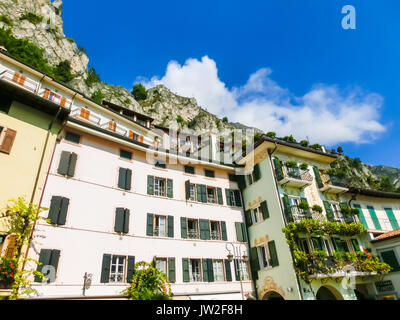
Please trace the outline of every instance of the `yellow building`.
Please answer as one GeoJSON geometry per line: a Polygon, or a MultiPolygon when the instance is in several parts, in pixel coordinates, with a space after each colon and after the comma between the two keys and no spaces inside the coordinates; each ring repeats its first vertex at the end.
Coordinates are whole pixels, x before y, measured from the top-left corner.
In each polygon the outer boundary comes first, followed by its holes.
{"type": "MultiPolygon", "coordinates": [[[[63,122],[69,113],[66,97],[57,99],[57,87],[61,86],[43,74],[10,57],[4,53],[0,53],[0,182],[0,213],[4,213],[9,200],[22,197],[27,201],[39,205],[47,174],[57,137],[63,122]]],[[[11,255],[13,250],[13,236],[5,237],[8,227],[7,218],[2,217],[0,221],[0,255],[11,255]]]]}

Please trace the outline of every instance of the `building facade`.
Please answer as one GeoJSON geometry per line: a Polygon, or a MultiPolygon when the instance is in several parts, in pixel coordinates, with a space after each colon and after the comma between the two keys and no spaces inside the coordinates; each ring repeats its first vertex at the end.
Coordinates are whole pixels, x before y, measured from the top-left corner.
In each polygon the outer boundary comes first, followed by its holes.
{"type": "Polygon", "coordinates": [[[334,176],[329,174],[330,165],[337,157],[323,149],[317,150],[275,139],[264,137],[255,147],[253,153],[242,158],[239,162],[247,167],[247,174],[239,183],[242,190],[245,207],[245,216],[249,234],[251,266],[254,278],[257,278],[256,286],[259,299],[320,300],[330,299],[341,300],[353,300],[363,297],[370,298],[373,293],[374,282],[381,281],[384,276],[375,272],[366,272],[360,267],[368,258],[363,250],[370,247],[368,233],[359,232],[363,216],[356,214],[349,195],[349,188],[338,184],[334,176]],[[342,266],[358,266],[358,269],[351,269],[351,277],[342,266]]]}

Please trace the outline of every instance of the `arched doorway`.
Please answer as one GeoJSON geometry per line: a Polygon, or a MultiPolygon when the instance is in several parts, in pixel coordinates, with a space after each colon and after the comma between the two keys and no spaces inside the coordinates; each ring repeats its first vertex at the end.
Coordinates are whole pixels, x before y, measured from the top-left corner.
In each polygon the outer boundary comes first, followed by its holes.
{"type": "Polygon", "coordinates": [[[274,291],[271,291],[267,292],[264,296],[262,300],[284,300],[284,298],[278,293],[274,291]]]}
{"type": "Polygon", "coordinates": [[[321,286],[317,292],[316,297],[317,300],[344,300],[342,296],[338,290],[330,286],[321,286]]]}

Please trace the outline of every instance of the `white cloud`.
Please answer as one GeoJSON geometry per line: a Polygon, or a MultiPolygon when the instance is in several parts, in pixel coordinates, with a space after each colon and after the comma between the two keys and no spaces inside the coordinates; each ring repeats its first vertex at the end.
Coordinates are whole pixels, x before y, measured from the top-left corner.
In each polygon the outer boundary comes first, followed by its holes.
{"type": "Polygon", "coordinates": [[[341,90],[336,86],[315,85],[311,90],[302,96],[296,97],[287,89],[281,87],[274,81],[270,77],[272,70],[268,68],[263,68],[250,75],[248,81],[242,86],[229,89],[219,77],[216,62],[205,55],[200,61],[196,59],[188,59],[183,66],[175,61],[169,61],[165,75],[161,78],[155,77],[147,81],[139,78],[144,85],[149,88],[162,83],[172,91],[184,96],[195,97],[200,106],[221,117],[227,116],[231,122],[240,122],[246,125],[256,127],[266,131],[275,131],[278,136],[293,135],[298,141],[309,137],[311,143],[319,143],[329,145],[346,142],[366,143],[378,138],[385,128],[379,121],[379,111],[383,103],[383,99],[379,94],[365,92],[359,88],[353,88],[341,90]]]}

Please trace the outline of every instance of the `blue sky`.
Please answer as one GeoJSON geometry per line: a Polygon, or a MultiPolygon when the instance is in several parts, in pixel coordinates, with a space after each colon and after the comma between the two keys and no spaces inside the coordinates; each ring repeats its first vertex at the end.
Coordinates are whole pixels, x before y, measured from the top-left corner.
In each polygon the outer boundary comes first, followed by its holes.
{"type": "Polygon", "coordinates": [[[364,163],[389,165],[400,167],[399,129],[400,107],[399,87],[400,43],[398,39],[400,3],[395,0],[374,1],[366,0],[336,0],[212,1],[120,1],[116,2],[64,0],[63,14],[65,34],[87,49],[91,64],[100,74],[103,81],[130,89],[133,83],[140,79],[148,86],[163,83],[179,94],[194,96],[207,110],[267,131],[276,131],[280,136],[291,132],[299,141],[307,135],[312,143],[321,142],[331,147],[341,145],[348,156],[361,158],[364,163]],[[342,8],[347,3],[356,8],[356,30],[345,30],[341,28],[342,8]]]}

